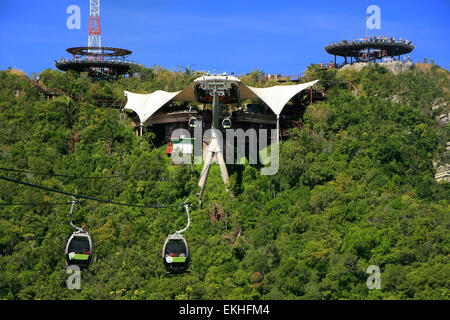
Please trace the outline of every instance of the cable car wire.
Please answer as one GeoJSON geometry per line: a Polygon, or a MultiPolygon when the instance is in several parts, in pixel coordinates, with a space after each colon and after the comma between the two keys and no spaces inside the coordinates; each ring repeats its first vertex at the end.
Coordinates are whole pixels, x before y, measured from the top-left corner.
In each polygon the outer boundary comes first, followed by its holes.
{"type": "MultiPolygon", "coordinates": [[[[156,209],[171,208],[180,206],[184,206],[188,205],[188,200],[192,193],[187,196],[181,203],[172,205],[157,205],[153,206],[147,205],[140,205],[125,203],[121,203],[110,200],[106,200],[95,198],[91,196],[82,195],[74,193],[71,193],[60,190],[47,187],[15,179],[3,176],[0,175],[0,180],[3,180],[18,184],[43,190],[64,195],[70,196],[77,199],[81,199],[94,201],[103,203],[108,204],[131,207],[140,208],[150,208],[156,209]]],[[[21,170],[14,169],[0,168],[0,170],[11,172],[38,174],[44,175],[65,177],[72,178],[87,178],[94,179],[103,177],[79,177],[64,175],[59,175],[50,173],[36,172],[21,170]]],[[[64,205],[68,203],[66,202],[64,203],[0,203],[0,206],[21,206],[60,205],[64,205]]],[[[200,180],[201,178],[207,172],[204,172],[200,176],[200,180]]],[[[118,177],[123,177],[121,176],[115,176],[118,177]]],[[[107,178],[112,178],[112,176],[107,178]]]]}
{"type": "Polygon", "coordinates": [[[74,197],[78,199],[82,199],[94,201],[102,203],[123,206],[141,208],[154,208],[154,209],[174,207],[179,205],[163,205],[159,206],[141,205],[125,203],[121,203],[117,202],[94,198],[89,196],[77,194],[51,188],[30,183],[7,177],[1,176],[0,174],[0,180],[3,180],[39,189],[68,196],[74,197]]]}
{"type": "Polygon", "coordinates": [[[11,206],[48,206],[66,205],[69,203],[65,202],[60,202],[62,203],[0,203],[0,207],[11,206]]]}
{"type": "Polygon", "coordinates": [[[29,174],[33,174],[47,176],[59,177],[75,179],[93,179],[91,180],[100,179],[108,179],[125,178],[130,177],[133,175],[129,176],[116,175],[112,176],[88,176],[90,177],[84,176],[75,176],[59,174],[51,173],[47,172],[41,172],[22,170],[15,169],[3,168],[0,167],[0,170],[3,171],[21,173],[29,174]]]}
{"type": "MultiPolygon", "coordinates": [[[[124,178],[128,178],[133,177],[133,175],[127,176],[119,176],[121,175],[113,176],[92,176],[88,177],[78,176],[74,176],[58,174],[42,172],[32,171],[13,169],[5,168],[1,168],[0,166],[0,171],[15,172],[17,173],[34,174],[46,176],[59,177],[75,179],[88,179],[93,180],[97,179],[100,180],[107,179],[124,178]]],[[[113,184],[113,185],[109,187],[101,192],[95,194],[93,197],[99,196],[102,192],[108,191],[112,189],[117,186],[117,184],[113,184]]]]}

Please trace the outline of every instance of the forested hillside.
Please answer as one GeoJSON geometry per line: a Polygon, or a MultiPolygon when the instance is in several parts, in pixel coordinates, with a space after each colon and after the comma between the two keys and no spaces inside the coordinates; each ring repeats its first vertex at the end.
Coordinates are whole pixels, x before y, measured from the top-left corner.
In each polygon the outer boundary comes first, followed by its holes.
{"type": "MultiPolygon", "coordinates": [[[[159,89],[172,91],[181,89],[197,77],[192,70],[172,72],[159,67],[143,68],[137,76],[109,82],[94,82],[84,75],[46,70],[39,76],[46,87],[60,90],[70,96],[48,99],[20,73],[7,70],[0,73],[0,175],[51,188],[113,201],[143,205],[177,205],[190,196],[192,223],[185,235],[191,247],[191,272],[181,275],[167,275],[162,262],[161,250],[167,235],[185,226],[186,217],[182,207],[151,209],[125,207],[86,201],[75,208],[74,221],[91,232],[95,247],[94,259],[89,270],[82,272],[82,290],[67,290],[64,249],[72,230],[68,223],[69,197],[4,181],[0,181],[0,298],[5,299],[450,299],[449,231],[450,193],[449,182],[435,182],[433,162],[442,156],[450,136],[448,126],[439,126],[431,109],[438,99],[449,102],[450,73],[432,64],[418,64],[415,70],[395,76],[377,64],[357,71],[321,70],[312,64],[305,73],[305,82],[317,79],[327,92],[327,100],[308,107],[303,120],[303,130],[294,129],[290,138],[281,145],[279,174],[272,176],[261,176],[258,168],[248,165],[229,166],[231,178],[230,193],[225,192],[218,166],[213,166],[201,210],[195,197],[201,167],[174,166],[166,156],[164,146],[158,148],[136,136],[130,119],[120,120],[119,110],[95,106],[98,99],[122,100],[123,90],[146,93],[159,89]],[[366,285],[369,265],[378,265],[381,270],[381,290],[369,290],[366,285]],[[37,204],[32,206],[14,206],[1,204],[37,204]],[[357,89],[348,90],[348,79],[357,89]],[[13,168],[24,172],[4,171],[13,168]]],[[[270,86],[261,71],[255,71],[240,79],[250,86],[270,86]]]]}

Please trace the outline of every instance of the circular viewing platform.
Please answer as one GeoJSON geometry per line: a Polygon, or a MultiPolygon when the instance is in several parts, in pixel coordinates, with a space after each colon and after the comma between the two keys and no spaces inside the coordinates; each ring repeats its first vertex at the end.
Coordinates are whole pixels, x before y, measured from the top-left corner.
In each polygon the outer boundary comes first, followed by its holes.
{"type": "Polygon", "coordinates": [[[132,51],[125,49],[106,47],[73,47],[66,50],[74,57],[70,59],[61,58],[59,61],[55,61],[55,65],[59,70],[64,71],[73,70],[79,73],[86,72],[91,76],[101,78],[108,78],[115,77],[129,73],[132,65],[137,65],[135,62],[127,61],[126,57],[132,54],[132,51]]]}
{"type": "Polygon", "coordinates": [[[55,61],[55,65],[59,70],[64,71],[73,70],[80,73],[83,72],[89,72],[96,69],[109,69],[110,73],[116,75],[126,74],[130,70],[130,66],[136,63],[132,62],[124,61],[102,60],[86,60],[88,59],[81,60],[77,59],[69,60],[64,60],[59,61],[55,61]]]}
{"type": "Polygon", "coordinates": [[[344,57],[346,61],[345,64],[348,64],[347,59],[350,58],[352,64],[354,58],[356,62],[367,62],[389,57],[393,58],[408,54],[414,50],[415,48],[409,40],[396,40],[395,38],[381,37],[372,37],[367,39],[362,39],[350,41],[345,40],[328,45],[325,49],[329,54],[336,56],[344,57]]]}
{"type": "Polygon", "coordinates": [[[75,56],[75,55],[84,56],[90,56],[113,57],[125,57],[132,54],[132,51],[126,49],[107,47],[73,47],[75,48],[70,48],[66,50],[69,53],[75,56]]]}

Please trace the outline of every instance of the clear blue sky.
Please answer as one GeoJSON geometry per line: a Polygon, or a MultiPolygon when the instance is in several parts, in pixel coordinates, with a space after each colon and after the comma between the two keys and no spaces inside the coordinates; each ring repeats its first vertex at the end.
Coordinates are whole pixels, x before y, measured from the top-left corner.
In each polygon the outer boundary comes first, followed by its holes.
{"type": "MultiPolygon", "coordinates": [[[[370,31],[369,35],[381,34],[409,39],[417,47],[411,56],[414,61],[422,61],[425,57],[448,69],[450,65],[450,0],[391,0],[346,0],[327,1],[291,0],[229,0],[225,1],[183,0],[102,0],[102,41],[104,46],[127,48],[134,51],[131,59],[147,66],[160,65],[171,70],[181,66],[195,65],[192,69],[241,74],[257,69],[270,73],[295,74],[303,72],[310,63],[330,62],[332,58],[322,49],[331,42],[346,39],[364,38],[365,28],[365,12],[369,3],[381,6],[382,30],[370,31]]],[[[15,66],[29,74],[54,67],[54,60],[69,56],[64,49],[75,46],[87,46],[89,13],[89,0],[44,0],[34,1],[0,0],[0,70],[15,66]],[[81,8],[81,30],[69,30],[66,26],[66,8],[73,3],[81,8]]]]}

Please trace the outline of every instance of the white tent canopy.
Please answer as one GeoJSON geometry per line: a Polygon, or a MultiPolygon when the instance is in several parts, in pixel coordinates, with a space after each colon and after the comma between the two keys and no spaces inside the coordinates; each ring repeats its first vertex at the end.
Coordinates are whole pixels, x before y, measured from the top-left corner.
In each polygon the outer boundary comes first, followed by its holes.
{"type": "Polygon", "coordinates": [[[168,92],[159,90],[149,94],[138,94],[125,91],[125,95],[128,99],[125,109],[131,110],[137,113],[140,119],[141,123],[145,123],[148,119],[167,103],[173,100],[184,101],[195,101],[194,84],[202,81],[211,80],[207,78],[216,78],[219,80],[227,79],[238,83],[240,88],[240,99],[253,98],[258,98],[268,105],[278,117],[287,103],[297,94],[306,89],[311,87],[319,81],[318,80],[303,84],[283,86],[276,86],[268,88],[256,88],[244,85],[238,78],[227,76],[215,76],[213,77],[202,77],[197,79],[190,85],[183,90],[178,92],[168,92]]]}
{"type": "Polygon", "coordinates": [[[281,86],[276,86],[268,88],[256,88],[247,86],[254,94],[268,105],[277,116],[279,116],[286,105],[295,95],[304,90],[316,84],[319,80],[311,82],[302,84],[295,85],[281,86]]]}
{"type": "Polygon", "coordinates": [[[159,90],[149,94],[137,94],[125,91],[125,95],[129,99],[124,109],[128,109],[136,112],[141,122],[141,123],[145,123],[148,119],[162,107],[167,103],[173,99],[179,92],[175,92],[173,93],[159,90]]]}

